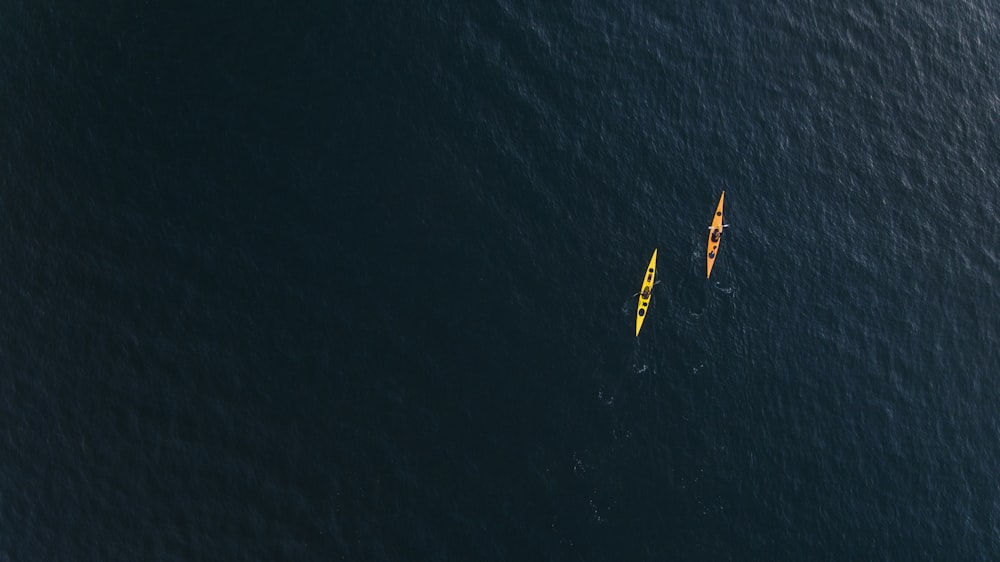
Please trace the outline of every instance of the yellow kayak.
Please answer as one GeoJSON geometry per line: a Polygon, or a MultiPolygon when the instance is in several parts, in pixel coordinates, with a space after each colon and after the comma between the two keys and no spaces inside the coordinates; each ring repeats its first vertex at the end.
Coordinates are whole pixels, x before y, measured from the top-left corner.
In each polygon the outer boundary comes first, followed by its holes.
{"type": "Polygon", "coordinates": [[[638,336],[640,330],[649,307],[651,295],[651,290],[653,286],[655,277],[657,249],[655,248],[644,276],[642,288],[640,292],[636,320],[636,336],[638,336]]]}
{"type": "Polygon", "coordinates": [[[706,278],[710,277],[714,263],[718,254],[718,248],[720,244],[723,227],[723,205],[725,193],[724,190],[720,197],[710,230],[707,249],[707,273],[706,278]]]}

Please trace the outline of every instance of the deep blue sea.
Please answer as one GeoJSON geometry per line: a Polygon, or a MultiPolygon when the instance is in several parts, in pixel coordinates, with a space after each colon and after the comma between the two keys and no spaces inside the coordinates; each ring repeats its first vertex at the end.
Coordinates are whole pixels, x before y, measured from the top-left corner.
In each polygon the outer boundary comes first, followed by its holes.
{"type": "Polygon", "coordinates": [[[1000,4],[979,0],[702,2],[576,0],[199,2],[9,0],[0,10],[0,561],[454,561],[997,560],[1000,556],[1000,377],[999,324],[1000,4]],[[642,332],[634,337],[636,296],[652,249],[658,248],[658,283],[642,332]],[[708,225],[723,189],[728,223],[711,279],[704,277],[708,225]]]}

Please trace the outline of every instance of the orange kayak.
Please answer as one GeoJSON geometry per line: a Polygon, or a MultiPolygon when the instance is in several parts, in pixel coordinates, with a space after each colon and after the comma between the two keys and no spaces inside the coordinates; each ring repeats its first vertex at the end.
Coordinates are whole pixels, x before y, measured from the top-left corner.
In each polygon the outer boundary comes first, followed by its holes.
{"type": "Polygon", "coordinates": [[[708,239],[707,252],[707,271],[706,278],[710,277],[717,256],[723,230],[723,206],[725,190],[720,197],[716,211],[713,218],[708,239]]]}

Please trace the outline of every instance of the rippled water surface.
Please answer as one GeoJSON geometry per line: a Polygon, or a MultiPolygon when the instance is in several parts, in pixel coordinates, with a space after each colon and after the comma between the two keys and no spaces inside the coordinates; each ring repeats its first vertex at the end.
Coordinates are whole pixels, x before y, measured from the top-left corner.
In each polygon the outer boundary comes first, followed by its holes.
{"type": "Polygon", "coordinates": [[[991,560],[1000,549],[997,310],[1000,257],[996,247],[1000,36],[998,8],[987,2],[640,2],[240,3],[76,4],[15,1],[0,12],[0,306],[0,523],[0,560],[991,560]],[[658,248],[658,283],[641,335],[634,338],[635,295],[652,248],[658,248]],[[707,229],[721,190],[726,190],[726,229],[711,279],[704,278],[707,229]]]}

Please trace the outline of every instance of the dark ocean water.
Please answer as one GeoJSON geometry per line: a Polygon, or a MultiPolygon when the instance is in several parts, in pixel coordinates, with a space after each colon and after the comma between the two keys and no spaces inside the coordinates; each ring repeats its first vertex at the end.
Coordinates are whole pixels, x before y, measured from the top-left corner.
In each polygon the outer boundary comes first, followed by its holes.
{"type": "Polygon", "coordinates": [[[0,560],[996,560],[1000,553],[1000,405],[997,312],[1000,260],[996,247],[1000,90],[1000,7],[984,1],[844,2],[447,2],[68,2],[12,0],[0,14],[0,560]],[[659,248],[659,279],[643,333],[633,338],[635,294],[652,248],[659,248]],[[721,190],[725,189],[727,229],[711,280],[703,279],[706,230],[721,190]]]}

